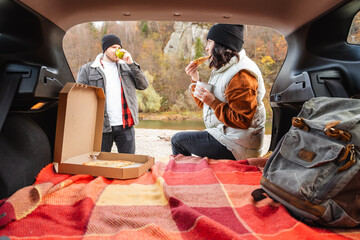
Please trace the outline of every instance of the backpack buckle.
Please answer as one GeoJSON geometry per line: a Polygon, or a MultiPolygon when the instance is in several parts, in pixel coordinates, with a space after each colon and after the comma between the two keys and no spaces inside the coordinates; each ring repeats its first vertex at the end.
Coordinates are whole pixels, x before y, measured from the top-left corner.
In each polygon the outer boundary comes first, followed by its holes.
{"type": "Polygon", "coordinates": [[[292,120],[292,126],[293,126],[306,131],[309,131],[309,128],[304,121],[304,119],[299,117],[293,117],[292,120]]]}
{"type": "Polygon", "coordinates": [[[327,123],[323,131],[328,137],[335,139],[340,140],[344,142],[348,142],[350,141],[352,136],[347,132],[339,129],[333,128],[341,121],[335,121],[327,123]]]}
{"type": "Polygon", "coordinates": [[[348,158],[349,153],[350,153],[350,157],[348,161],[341,167],[337,170],[338,173],[342,172],[346,170],[352,166],[356,163],[355,152],[355,145],[353,144],[348,144],[344,154],[343,155],[339,161],[340,162],[341,162],[348,158]]]}

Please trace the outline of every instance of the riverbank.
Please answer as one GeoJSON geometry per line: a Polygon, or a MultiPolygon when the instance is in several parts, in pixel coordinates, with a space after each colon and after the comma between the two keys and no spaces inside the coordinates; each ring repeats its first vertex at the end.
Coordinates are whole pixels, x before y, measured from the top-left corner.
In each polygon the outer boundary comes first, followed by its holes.
{"type": "Polygon", "coordinates": [[[199,111],[184,111],[180,113],[176,112],[170,112],[150,113],[139,113],[139,117],[140,121],[143,120],[202,120],[202,110],[197,110],[199,111]]]}
{"type": "MultiPolygon", "coordinates": [[[[169,157],[172,153],[170,140],[173,135],[179,131],[179,130],[163,129],[155,129],[135,128],[136,148],[136,154],[147,155],[155,157],[155,161],[160,161],[166,163],[169,161],[169,157]]],[[[265,138],[263,154],[265,154],[269,148],[271,136],[267,134],[265,138]]],[[[112,152],[117,152],[115,144],[112,149],[112,152]]],[[[192,130],[181,130],[182,131],[194,131],[192,130]]]]}

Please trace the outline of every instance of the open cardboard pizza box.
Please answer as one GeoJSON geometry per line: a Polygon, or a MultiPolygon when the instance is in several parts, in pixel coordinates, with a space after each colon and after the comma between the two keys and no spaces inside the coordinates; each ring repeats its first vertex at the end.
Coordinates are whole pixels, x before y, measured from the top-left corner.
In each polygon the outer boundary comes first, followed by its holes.
{"type": "Polygon", "coordinates": [[[93,87],[81,84],[73,83],[67,83],[60,92],[59,97],[54,156],[54,165],[55,169],[58,173],[75,174],[87,174],[95,176],[101,176],[109,178],[122,179],[137,178],[146,172],[154,163],[154,157],[143,155],[101,152],[102,133],[105,104],[105,96],[102,88],[93,87]],[[103,160],[122,160],[135,162],[133,165],[127,166],[121,168],[115,167],[92,166],[84,165],[87,162],[93,161],[96,157],[96,161],[103,160]]]}

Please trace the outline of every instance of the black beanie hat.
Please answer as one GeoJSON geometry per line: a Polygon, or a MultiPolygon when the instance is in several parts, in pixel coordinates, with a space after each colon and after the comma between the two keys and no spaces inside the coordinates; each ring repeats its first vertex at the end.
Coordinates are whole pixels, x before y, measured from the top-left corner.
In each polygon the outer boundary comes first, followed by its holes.
{"type": "Polygon", "coordinates": [[[115,44],[119,44],[122,48],[121,40],[116,36],[112,34],[107,34],[109,35],[105,35],[102,39],[102,48],[104,53],[106,49],[115,44]]]}
{"type": "Polygon", "coordinates": [[[243,32],[244,26],[242,25],[220,24],[216,24],[211,27],[211,28],[208,33],[207,38],[212,40],[221,45],[237,52],[239,52],[241,49],[244,42],[243,37],[243,32]]]}

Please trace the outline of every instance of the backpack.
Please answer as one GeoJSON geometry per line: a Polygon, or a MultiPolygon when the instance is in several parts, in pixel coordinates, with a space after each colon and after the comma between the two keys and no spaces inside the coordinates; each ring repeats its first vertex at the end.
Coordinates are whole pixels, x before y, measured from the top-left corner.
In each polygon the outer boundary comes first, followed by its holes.
{"type": "Polygon", "coordinates": [[[305,102],[298,116],[293,118],[291,128],[283,137],[266,163],[260,184],[262,189],[270,197],[284,205],[293,216],[306,223],[313,225],[331,227],[354,227],[360,225],[360,112],[360,100],[355,99],[319,97],[305,102]]]}

